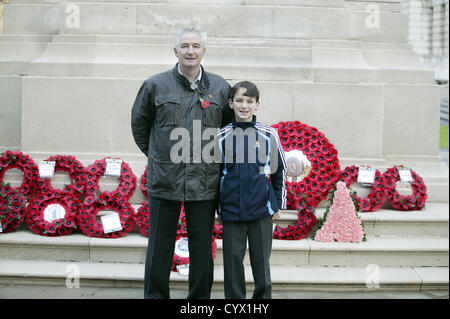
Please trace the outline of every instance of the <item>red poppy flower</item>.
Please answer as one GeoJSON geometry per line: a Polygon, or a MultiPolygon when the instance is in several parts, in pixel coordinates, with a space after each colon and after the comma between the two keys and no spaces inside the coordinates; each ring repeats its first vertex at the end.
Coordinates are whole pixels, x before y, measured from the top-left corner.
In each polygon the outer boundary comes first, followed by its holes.
{"type": "Polygon", "coordinates": [[[210,102],[209,101],[205,99],[201,104],[202,108],[204,108],[204,109],[209,107],[210,106],[210,102]]]}

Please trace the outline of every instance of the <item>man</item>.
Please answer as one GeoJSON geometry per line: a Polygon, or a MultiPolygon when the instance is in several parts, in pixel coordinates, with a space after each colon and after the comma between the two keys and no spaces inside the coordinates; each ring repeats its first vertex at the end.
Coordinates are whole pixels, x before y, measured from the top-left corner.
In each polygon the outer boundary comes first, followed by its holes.
{"type": "Polygon", "coordinates": [[[188,298],[209,298],[213,279],[213,262],[211,249],[212,233],[219,191],[220,164],[204,160],[200,150],[209,142],[201,137],[206,130],[217,129],[231,121],[232,111],[227,105],[230,89],[229,84],[219,76],[205,71],[201,64],[205,50],[206,34],[190,27],[181,31],[176,35],[174,52],[178,62],[173,69],[156,75],[144,81],[139,91],[132,109],[131,123],[133,136],[137,145],[148,158],[148,179],[147,186],[149,197],[149,237],[145,268],[145,279],[144,298],[169,298],[169,280],[181,202],[184,201],[185,206],[190,262],[188,298]],[[173,133],[175,129],[183,131],[181,144],[191,148],[185,151],[185,161],[174,160],[173,146],[180,145],[173,133]]]}

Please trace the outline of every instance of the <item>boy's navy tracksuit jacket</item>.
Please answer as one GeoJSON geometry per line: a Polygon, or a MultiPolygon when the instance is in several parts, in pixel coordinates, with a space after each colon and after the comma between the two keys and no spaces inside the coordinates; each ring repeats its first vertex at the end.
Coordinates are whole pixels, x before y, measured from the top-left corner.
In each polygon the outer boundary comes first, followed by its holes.
{"type": "Polygon", "coordinates": [[[218,212],[221,220],[226,221],[248,221],[260,219],[274,214],[280,209],[286,209],[285,172],[286,168],[284,152],[276,130],[268,125],[255,121],[257,117],[253,116],[253,120],[249,122],[237,122],[233,119],[232,123],[222,128],[217,135],[220,153],[222,157],[223,171],[220,183],[220,200],[218,212]]]}

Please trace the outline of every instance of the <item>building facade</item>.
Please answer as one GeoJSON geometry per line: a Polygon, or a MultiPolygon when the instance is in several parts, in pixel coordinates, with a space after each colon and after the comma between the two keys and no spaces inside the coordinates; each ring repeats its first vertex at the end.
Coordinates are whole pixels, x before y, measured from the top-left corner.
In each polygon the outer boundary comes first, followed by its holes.
{"type": "Polygon", "coordinates": [[[436,80],[440,83],[448,83],[449,75],[448,66],[449,68],[449,0],[403,0],[401,4],[403,12],[408,14],[409,20],[408,40],[412,45],[414,51],[420,55],[425,65],[435,71],[436,75],[436,80]]]}

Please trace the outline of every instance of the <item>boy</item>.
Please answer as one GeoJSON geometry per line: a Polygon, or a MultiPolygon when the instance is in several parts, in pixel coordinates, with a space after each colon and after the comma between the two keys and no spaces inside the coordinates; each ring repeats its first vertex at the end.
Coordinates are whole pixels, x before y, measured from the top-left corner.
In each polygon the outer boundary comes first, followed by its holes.
{"type": "Polygon", "coordinates": [[[236,84],[231,90],[230,107],[234,112],[234,118],[230,124],[222,128],[218,134],[218,142],[223,164],[223,173],[220,184],[220,200],[218,212],[220,219],[223,223],[223,246],[225,299],[244,299],[246,293],[243,260],[245,255],[247,239],[249,244],[249,253],[255,285],[252,299],[271,299],[270,257],[273,233],[272,218],[278,218],[281,209],[285,209],[286,205],[285,174],[285,162],[284,153],[276,130],[269,126],[258,122],[253,114],[259,106],[259,92],[256,86],[247,80],[236,84]]]}

